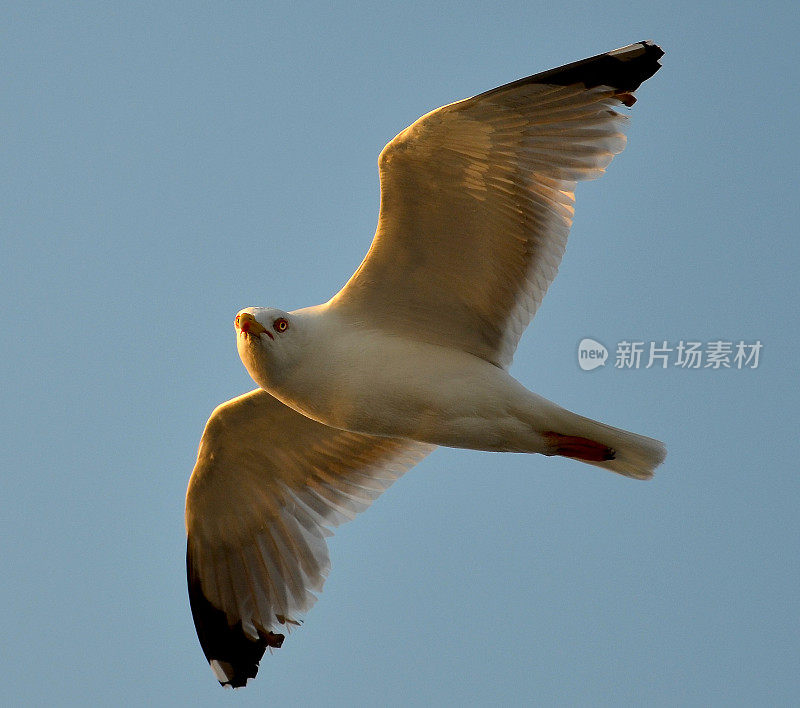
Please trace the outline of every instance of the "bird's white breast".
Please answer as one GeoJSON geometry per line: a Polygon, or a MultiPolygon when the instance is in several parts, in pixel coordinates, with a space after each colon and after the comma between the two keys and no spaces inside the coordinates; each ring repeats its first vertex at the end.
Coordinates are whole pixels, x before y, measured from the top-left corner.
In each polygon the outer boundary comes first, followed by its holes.
{"type": "Polygon", "coordinates": [[[526,406],[528,392],[503,370],[474,356],[457,350],[416,341],[347,323],[321,318],[288,375],[277,384],[262,386],[289,406],[309,417],[331,426],[362,433],[408,438],[437,444],[485,449],[493,449],[493,438],[508,440],[516,435],[519,421],[515,412],[526,406]]]}

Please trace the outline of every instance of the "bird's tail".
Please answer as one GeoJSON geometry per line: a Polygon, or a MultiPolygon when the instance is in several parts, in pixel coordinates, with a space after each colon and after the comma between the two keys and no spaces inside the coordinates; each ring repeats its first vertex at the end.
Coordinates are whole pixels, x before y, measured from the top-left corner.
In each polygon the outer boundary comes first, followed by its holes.
{"type": "Polygon", "coordinates": [[[650,479],[655,469],[662,463],[666,456],[666,446],[660,441],[611,426],[576,414],[559,407],[554,406],[558,411],[551,411],[552,430],[547,430],[543,434],[550,447],[547,453],[569,457],[636,479],[650,479]]]}

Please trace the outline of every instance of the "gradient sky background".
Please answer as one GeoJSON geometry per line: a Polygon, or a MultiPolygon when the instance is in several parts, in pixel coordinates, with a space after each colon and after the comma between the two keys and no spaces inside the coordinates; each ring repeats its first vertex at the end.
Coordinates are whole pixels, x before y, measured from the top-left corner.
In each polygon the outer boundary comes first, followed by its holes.
{"type": "Polygon", "coordinates": [[[405,3],[382,7],[249,3],[4,3],[0,9],[2,226],[2,427],[4,462],[0,483],[2,705],[388,705],[557,704],[738,705],[794,703],[800,690],[798,396],[798,76],[800,20],[795,2],[630,4],[626,2],[405,3]],[[264,657],[258,679],[236,694],[219,689],[197,643],[185,591],[183,503],[202,427],[215,405],[253,387],[236,354],[232,317],[241,306],[269,304],[289,309],[325,301],[347,280],[369,247],[378,211],[377,155],[385,143],[422,113],[529,74],[649,37],[664,47],[663,69],[639,91],[626,149],[600,181],[578,186],[576,220],[561,271],[517,353],[512,373],[532,389],[574,410],[666,441],[670,455],[652,483],[639,483],[565,460],[439,449],[330,541],[333,570],[319,603],[276,655],[264,657]],[[579,370],[575,347],[587,335],[613,348],[619,340],[762,340],[762,361],[756,370],[579,370]]]}

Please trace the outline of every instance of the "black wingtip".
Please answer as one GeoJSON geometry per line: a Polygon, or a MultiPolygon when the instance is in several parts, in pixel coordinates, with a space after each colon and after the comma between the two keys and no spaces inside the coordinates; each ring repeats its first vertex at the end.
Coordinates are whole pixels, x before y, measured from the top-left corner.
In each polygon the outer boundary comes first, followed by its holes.
{"type": "Polygon", "coordinates": [[[254,641],[244,632],[241,621],[230,626],[225,612],[214,606],[203,593],[200,580],[192,562],[191,545],[187,543],[187,554],[186,558],[189,600],[194,622],[202,649],[216,678],[222,686],[236,688],[245,686],[248,679],[253,678],[257,675],[260,661],[267,647],[279,648],[283,643],[284,635],[258,630],[259,638],[254,641]]]}
{"type": "Polygon", "coordinates": [[[559,85],[567,85],[575,83],[582,83],[588,88],[599,86],[609,86],[623,92],[633,92],[646,80],[655,74],[661,66],[658,60],[664,55],[663,50],[651,40],[646,40],[541,73],[532,78],[538,82],[559,85]]]}
{"type": "Polygon", "coordinates": [[[530,76],[493,89],[475,97],[480,100],[526,84],[544,84],[564,86],[575,84],[583,84],[587,89],[605,85],[617,90],[623,103],[630,105],[636,100],[631,94],[645,81],[655,74],[662,67],[658,60],[664,55],[664,51],[651,40],[646,40],[530,76]]]}

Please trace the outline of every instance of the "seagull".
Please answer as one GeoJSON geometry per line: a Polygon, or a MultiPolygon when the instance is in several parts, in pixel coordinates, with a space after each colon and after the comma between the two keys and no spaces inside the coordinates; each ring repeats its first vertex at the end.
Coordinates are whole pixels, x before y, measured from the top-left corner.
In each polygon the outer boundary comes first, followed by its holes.
{"type": "Polygon", "coordinates": [[[389,485],[438,446],[565,456],[635,479],[648,479],[667,454],[663,443],[580,416],[526,389],[507,372],[518,343],[556,274],[573,219],[575,182],[597,178],[625,145],[626,117],[617,109],[634,105],[633,92],[659,69],[663,51],[651,41],[644,41],[525,78],[427,113],[391,140],[379,155],[380,211],[376,233],[365,259],[344,287],[325,304],[288,312],[269,307],[246,307],[235,316],[238,354],[258,388],[216,407],[206,425],[186,495],[187,570],[190,605],[201,647],[220,685],[236,688],[255,677],[265,650],[281,648],[285,634],[315,602],[330,568],[326,539],[334,528],[368,507],[389,485]]]}

